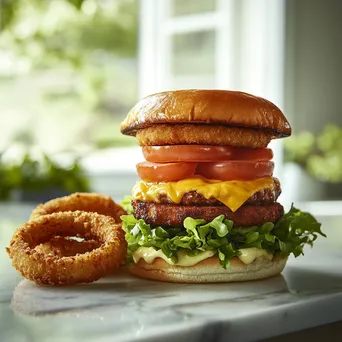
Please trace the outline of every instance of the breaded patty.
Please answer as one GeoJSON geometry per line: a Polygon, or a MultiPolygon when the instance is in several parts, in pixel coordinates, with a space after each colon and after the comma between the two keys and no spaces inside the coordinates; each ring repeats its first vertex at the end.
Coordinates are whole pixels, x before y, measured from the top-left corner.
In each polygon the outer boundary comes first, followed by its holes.
{"type": "Polygon", "coordinates": [[[187,217],[191,217],[197,219],[203,219],[206,221],[210,221],[222,214],[228,219],[234,221],[235,225],[242,226],[246,226],[261,225],[266,222],[276,222],[280,217],[284,215],[284,209],[279,203],[275,203],[267,205],[242,205],[237,211],[233,212],[226,206],[187,206],[164,204],[158,204],[151,202],[133,201],[132,204],[134,211],[134,216],[138,219],[142,219],[146,222],[153,225],[157,225],[177,227],[182,227],[184,219],[187,217]]]}
{"type": "Polygon", "coordinates": [[[181,124],[160,124],[139,130],[136,134],[137,139],[140,146],[157,146],[189,144],[202,145],[217,145],[222,146],[226,145],[251,148],[265,148],[271,140],[273,136],[271,131],[250,128],[236,127],[229,127],[221,125],[181,124]]]}

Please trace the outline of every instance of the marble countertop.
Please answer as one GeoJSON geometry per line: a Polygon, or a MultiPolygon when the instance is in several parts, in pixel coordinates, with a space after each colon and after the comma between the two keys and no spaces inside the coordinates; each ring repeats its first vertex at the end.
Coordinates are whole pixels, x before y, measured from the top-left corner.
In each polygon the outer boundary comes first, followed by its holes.
{"type": "Polygon", "coordinates": [[[304,257],[289,260],[287,267],[281,276],[262,281],[244,283],[192,285],[160,283],[136,278],[130,275],[123,269],[117,275],[102,279],[95,283],[76,286],[55,288],[36,285],[29,281],[22,279],[12,267],[3,247],[7,245],[15,228],[26,219],[31,209],[29,206],[14,210],[0,207],[0,342],[20,342],[93,341],[102,342],[113,341],[117,342],[126,341],[253,341],[284,334],[342,320],[342,216],[330,216],[320,217],[327,239],[319,239],[314,249],[307,249],[304,257]]]}

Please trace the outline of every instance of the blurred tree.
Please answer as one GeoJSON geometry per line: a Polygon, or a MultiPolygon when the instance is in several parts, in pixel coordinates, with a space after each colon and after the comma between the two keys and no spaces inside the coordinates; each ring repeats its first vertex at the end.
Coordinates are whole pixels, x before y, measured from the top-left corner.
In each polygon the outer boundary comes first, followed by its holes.
{"type": "Polygon", "coordinates": [[[78,88],[79,94],[92,108],[96,108],[101,102],[101,98],[107,81],[105,72],[100,73],[101,68],[112,56],[128,58],[136,57],[137,52],[138,0],[10,0],[0,0],[0,50],[8,51],[27,61],[31,69],[41,69],[66,66],[78,73],[82,78],[83,87],[78,88]]]}
{"type": "Polygon", "coordinates": [[[28,199],[47,200],[52,198],[55,193],[69,194],[77,191],[84,192],[90,191],[89,181],[86,177],[85,172],[76,159],[69,167],[63,167],[47,156],[43,155],[40,161],[25,154],[21,160],[15,163],[4,163],[0,157],[0,201],[10,200],[16,191],[20,199],[28,199]],[[41,196],[47,196],[50,198],[44,198],[41,196]]]}
{"type": "Polygon", "coordinates": [[[33,53],[29,46],[35,43],[43,44],[42,48],[43,56],[49,55],[53,58],[60,58],[73,62],[72,54],[79,56],[77,60],[82,58],[82,52],[91,52],[98,49],[112,52],[121,56],[135,57],[137,49],[137,32],[138,18],[137,14],[138,8],[137,0],[113,0],[109,1],[89,0],[0,0],[0,34],[7,34],[12,38],[12,42],[23,52],[33,53]]]}
{"type": "MultiPolygon", "coordinates": [[[[0,101],[0,118],[2,133],[10,133],[0,146],[0,151],[16,142],[26,146],[37,146],[49,153],[56,151],[71,151],[79,146],[84,147],[87,152],[93,147],[126,145],[117,127],[120,118],[118,114],[123,114],[135,99],[138,22],[138,0],[0,0],[0,93],[6,101],[0,101]],[[12,125],[8,123],[13,116],[12,125]]],[[[63,169],[46,157],[40,165],[28,154],[24,160],[14,165],[9,165],[0,159],[0,200],[10,199],[15,189],[27,193],[54,188],[68,192],[89,190],[89,186],[84,174],[77,163],[70,169],[63,169]]],[[[132,138],[128,142],[134,143],[132,138]]]]}
{"type": "Polygon", "coordinates": [[[293,162],[297,164],[307,171],[309,175],[321,181],[333,183],[342,183],[342,128],[333,124],[327,124],[316,138],[311,132],[302,132],[294,135],[284,143],[285,153],[285,162],[293,162]]]}

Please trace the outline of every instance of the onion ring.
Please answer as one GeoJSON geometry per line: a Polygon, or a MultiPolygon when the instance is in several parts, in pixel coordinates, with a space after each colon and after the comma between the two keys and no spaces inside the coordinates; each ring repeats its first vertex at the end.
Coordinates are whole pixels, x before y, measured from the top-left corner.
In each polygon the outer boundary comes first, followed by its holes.
{"type": "Polygon", "coordinates": [[[121,222],[120,216],[127,214],[125,210],[119,205],[113,201],[110,197],[98,194],[92,193],[74,193],[74,194],[67,196],[50,200],[44,204],[39,204],[36,209],[35,208],[31,214],[30,221],[44,215],[51,214],[57,212],[74,211],[78,210],[88,212],[93,212],[104,215],[113,217],[116,222],[121,222]]]}
{"type": "Polygon", "coordinates": [[[39,284],[56,285],[69,285],[83,282],[86,283],[95,281],[104,276],[116,270],[124,262],[126,253],[126,243],[123,230],[121,229],[121,225],[116,223],[112,217],[86,212],[76,211],[74,212],[59,212],[43,216],[37,219],[23,224],[16,232],[11,240],[10,247],[6,248],[9,255],[12,260],[12,265],[26,278],[34,281],[39,284]],[[99,247],[89,252],[72,256],[59,257],[52,255],[46,255],[36,250],[35,247],[40,244],[48,241],[55,236],[79,236],[86,239],[95,239],[101,243],[99,247]]]}
{"type": "Polygon", "coordinates": [[[101,245],[99,241],[93,240],[86,240],[80,241],[73,238],[75,237],[70,237],[56,236],[51,239],[47,242],[39,244],[35,248],[36,251],[45,255],[46,256],[50,255],[59,257],[59,258],[63,257],[74,256],[78,254],[83,254],[91,251],[96,248],[97,248],[101,245]]]}

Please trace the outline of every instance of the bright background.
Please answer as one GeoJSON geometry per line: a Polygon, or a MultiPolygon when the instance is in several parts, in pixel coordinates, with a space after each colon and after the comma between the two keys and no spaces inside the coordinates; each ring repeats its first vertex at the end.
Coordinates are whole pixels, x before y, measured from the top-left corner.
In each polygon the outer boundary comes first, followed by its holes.
{"type": "MultiPolygon", "coordinates": [[[[0,200],[9,202],[38,202],[69,192],[87,190],[105,193],[119,199],[129,192],[136,179],[135,163],[142,159],[134,138],[121,136],[118,125],[138,99],[148,94],[164,90],[186,88],[210,88],[241,90],[270,99],[282,109],[293,127],[293,137],[271,144],[276,153],[276,175],[280,177],[283,185],[282,202],[288,204],[291,200],[300,201],[338,200],[342,198],[342,119],[340,101],[342,94],[342,2],[338,0],[323,1],[317,0],[122,0],[1,0],[0,20],[0,200]]],[[[332,201],[314,207],[319,211],[332,210],[332,201]]]]}

